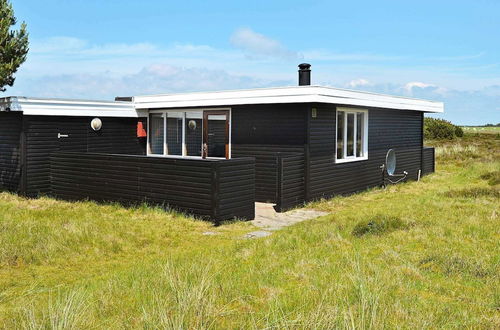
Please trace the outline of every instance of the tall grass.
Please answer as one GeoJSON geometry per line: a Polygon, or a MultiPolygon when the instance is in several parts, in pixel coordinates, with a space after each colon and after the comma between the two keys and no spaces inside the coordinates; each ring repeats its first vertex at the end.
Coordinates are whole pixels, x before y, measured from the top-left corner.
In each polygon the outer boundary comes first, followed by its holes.
{"type": "Polygon", "coordinates": [[[254,229],[249,223],[237,222],[215,227],[208,223],[146,207],[126,209],[116,205],[99,205],[89,202],[69,203],[48,199],[28,200],[6,193],[0,194],[0,329],[126,329],[130,328],[163,329],[218,329],[222,328],[287,329],[482,328],[500,329],[500,255],[499,196],[489,191],[497,191],[496,174],[500,169],[499,144],[494,135],[474,138],[467,136],[451,144],[437,142],[437,172],[421,180],[313,203],[307,206],[330,212],[327,216],[288,227],[262,239],[248,240],[242,237],[254,229]],[[207,231],[215,231],[218,235],[202,235],[207,231]]]}
{"type": "Polygon", "coordinates": [[[27,306],[21,309],[20,326],[21,328],[33,330],[44,329],[64,330],[69,329],[80,329],[85,327],[86,321],[85,317],[87,305],[85,294],[82,290],[74,290],[65,293],[57,292],[54,298],[53,294],[49,294],[47,307],[41,310],[34,302],[27,306]]]}

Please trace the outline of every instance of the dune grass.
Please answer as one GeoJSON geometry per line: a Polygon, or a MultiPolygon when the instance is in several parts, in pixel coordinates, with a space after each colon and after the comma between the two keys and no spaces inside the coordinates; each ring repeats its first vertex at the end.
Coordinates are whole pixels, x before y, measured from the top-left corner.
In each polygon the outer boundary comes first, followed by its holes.
{"type": "Polygon", "coordinates": [[[0,325],[6,329],[110,329],[308,328],[380,329],[385,328],[500,328],[500,235],[498,179],[500,168],[500,141],[493,135],[467,136],[462,140],[443,143],[433,142],[437,147],[437,173],[427,176],[423,180],[316,202],[307,206],[330,212],[327,216],[288,227],[262,239],[242,239],[245,233],[255,230],[250,224],[241,222],[230,223],[219,227],[178,214],[147,207],[128,209],[115,205],[100,205],[90,202],[69,203],[46,198],[27,200],[8,193],[0,193],[0,325]],[[218,235],[203,235],[208,230],[218,235]]]}

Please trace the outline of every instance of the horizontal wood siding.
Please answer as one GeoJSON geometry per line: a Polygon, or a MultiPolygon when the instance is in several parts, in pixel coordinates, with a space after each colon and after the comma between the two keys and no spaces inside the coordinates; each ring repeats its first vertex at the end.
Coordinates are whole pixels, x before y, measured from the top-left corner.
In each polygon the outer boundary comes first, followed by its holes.
{"type": "Polygon", "coordinates": [[[423,148],[422,173],[423,175],[428,174],[435,172],[435,149],[432,147],[425,147],[423,148]]]}
{"type": "Polygon", "coordinates": [[[217,215],[218,219],[223,220],[236,218],[247,219],[255,219],[255,161],[248,162],[248,158],[240,158],[217,162],[218,170],[218,188],[216,202],[218,202],[217,215]]]}
{"type": "Polygon", "coordinates": [[[55,152],[51,157],[51,193],[58,198],[72,200],[90,199],[102,202],[119,202],[126,205],[139,204],[143,202],[177,210],[215,221],[220,221],[234,218],[253,219],[254,197],[254,160],[250,158],[235,160],[225,160],[215,161],[124,155],[55,152]]]}
{"type": "Polygon", "coordinates": [[[391,148],[396,151],[397,159],[396,173],[409,172],[408,179],[416,179],[421,168],[422,142],[422,117],[419,111],[404,111],[380,109],[369,109],[368,138],[368,160],[335,164],[335,136],[336,128],[335,105],[312,105],[317,108],[317,117],[310,120],[309,187],[309,199],[315,199],[342,194],[349,194],[382,184],[382,175],[380,167],[384,162],[387,150],[391,148]]]}
{"type": "Polygon", "coordinates": [[[50,193],[50,173],[49,158],[51,153],[60,151],[79,152],[103,152],[119,154],[145,154],[145,140],[137,137],[137,118],[110,118],[102,117],[103,127],[98,133],[90,129],[90,123],[93,117],[36,116],[25,116],[26,126],[26,178],[27,184],[26,191],[27,195],[32,196],[50,193]],[[58,134],[68,135],[68,137],[58,138],[58,134]]]}
{"type": "Polygon", "coordinates": [[[276,145],[233,145],[232,150],[232,157],[236,159],[239,157],[255,157],[255,195],[256,201],[275,203],[277,202],[278,174],[278,153],[289,153],[300,154],[303,160],[304,156],[304,146],[276,145]]]}
{"type": "Polygon", "coordinates": [[[232,106],[232,157],[255,157],[255,201],[277,203],[278,176],[277,153],[296,153],[301,154],[304,160],[304,148],[306,141],[306,126],[307,104],[273,104],[269,105],[254,105],[232,106]]]}
{"type": "Polygon", "coordinates": [[[304,174],[305,168],[305,163],[303,154],[280,154],[278,157],[278,198],[276,207],[275,207],[278,212],[283,212],[302,204],[305,199],[305,178],[304,174]]]}
{"type": "Polygon", "coordinates": [[[5,190],[14,192],[18,191],[20,187],[21,171],[21,142],[22,120],[22,115],[19,113],[7,112],[1,112],[0,115],[0,190],[5,190]]]}

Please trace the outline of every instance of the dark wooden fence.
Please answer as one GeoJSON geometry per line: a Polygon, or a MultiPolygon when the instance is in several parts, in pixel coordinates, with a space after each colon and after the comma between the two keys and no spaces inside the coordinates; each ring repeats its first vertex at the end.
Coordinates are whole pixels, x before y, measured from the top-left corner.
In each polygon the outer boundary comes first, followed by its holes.
{"type": "Polygon", "coordinates": [[[303,146],[290,145],[232,145],[232,157],[255,157],[255,179],[256,201],[262,202],[277,203],[278,172],[278,161],[277,156],[279,153],[284,154],[301,154],[303,158],[304,148],[303,146]]]}
{"type": "Polygon", "coordinates": [[[435,172],[435,149],[432,147],[424,147],[422,151],[422,175],[423,175],[435,172]]]}
{"type": "Polygon", "coordinates": [[[285,154],[279,153],[276,155],[277,159],[277,181],[278,185],[277,190],[277,199],[275,209],[280,213],[293,208],[304,203],[305,199],[305,180],[304,173],[305,169],[304,158],[302,154],[285,154]]]}
{"type": "Polygon", "coordinates": [[[58,152],[51,155],[51,194],[58,198],[70,200],[90,199],[100,202],[119,202],[126,205],[145,203],[159,205],[191,214],[217,222],[236,218],[245,220],[253,219],[255,215],[255,179],[254,158],[242,158],[227,160],[212,160],[182,159],[133,155],[58,152]]]}

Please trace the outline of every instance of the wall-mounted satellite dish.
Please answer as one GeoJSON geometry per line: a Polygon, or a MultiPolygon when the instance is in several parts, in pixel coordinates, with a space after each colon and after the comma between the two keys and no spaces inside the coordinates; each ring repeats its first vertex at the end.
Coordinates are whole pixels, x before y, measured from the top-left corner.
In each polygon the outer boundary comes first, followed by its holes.
{"type": "Polygon", "coordinates": [[[385,164],[386,169],[389,176],[393,176],[395,172],[396,168],[396,154],[394,150],[395,149],[389,149],[386,155],[385,164]]]}
{"type": "Polygon", "coordinates": [[[380,166],[382,173],[382,187],[386,187],[386,182],[392,183],[394,184],[402,181],[406,179],[408,172],[404,170],[402,174],[395,174],[396,168],[396,154],[394,149],[389,149],[386,154],[385,163],[380,166]],[[400,178],[394,181],[393,182],[392,178],[400,178]]]}

